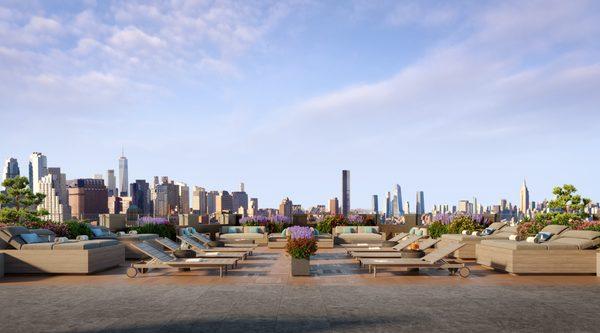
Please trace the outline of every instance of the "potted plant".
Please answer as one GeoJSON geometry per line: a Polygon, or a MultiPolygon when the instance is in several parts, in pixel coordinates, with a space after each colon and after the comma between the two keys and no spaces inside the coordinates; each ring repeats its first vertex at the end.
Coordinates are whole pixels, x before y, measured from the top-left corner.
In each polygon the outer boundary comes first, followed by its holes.
{"type": "Polygon", "coordinates": [[[310,276],[310,256],[316,253],[317,249],[317,242],[312,231],[309,227],[293,226],[289,228],[289,235],[287,241],[286,250],[291,258],[291,272],[292,276],[310,276]]]}

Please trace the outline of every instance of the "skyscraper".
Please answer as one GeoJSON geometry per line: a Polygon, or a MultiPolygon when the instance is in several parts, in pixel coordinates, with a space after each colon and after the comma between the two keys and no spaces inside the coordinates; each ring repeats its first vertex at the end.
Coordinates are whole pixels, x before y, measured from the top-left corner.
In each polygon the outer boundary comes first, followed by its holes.
{"type": "Polygon", "coordinates": [[[248,196],[246,192],[243,190],[245,190],[244,183],[240,183],[240,191],[236,191],[232,192],[232,209],[234,212],[238,212],[243,211],[243,214],[247,214],[248,208],[248,196]]]}
{"type": "Polygon", "coordinates": [[[124,151],[122,151],[122,155],[119,159],[119,186],[120,196],[128,196],[128,190],[129,186],[128,179],[128,161],[126,157],[124,155],[124,151]]]}
{"type": "Polygon", "coordinates": [[[342,173],[342,214],[347,217],[350,211],[350,171],[348,170],[343,170],[342,173]]]}
{"type": "Polygon", "coordinates": [[[228,191],[222,191],[218,193],[218,194],[215,198],[215,212],[220,213],[226,210],[231,212],[233,209],[232,197],[229,193],[228,191]]]}
{"type": "Polygon", "coordinates": [[[250,201],[249,205],[248,214],[249,216],[253,216],[258,215],[259,208],[258,205],[258,199],[256,198],[251,198],[250,201]]]}
{"type": "Polygon", "coordinates": [[[186,183],[178,182],[174,184],[179,187],[178,188],[178,195],[179,199],[178,206],[178,213],[182,214],[186,214],[189,213],[190,207],[190,203],[189,188],[186,183]]]}
{"type": "Polygon", "coordinates": [[[110,196],[114,196],[118,195],[116,188],[116,181],[114,169],[108,169],[106,173],[106,181],[105,183],[107,187],[109,197],[110,196]]]}
{"type": "Polygon", "coordinates": [[[46,156],[41,153],[37,152],[33,152],[30,156],[29,167],[29,186],[31,190],[35,193],[39,192],[39,180],[44,176],[48,174],[47,165],[47,160],[46,156]]]}
{"type": "Polygon", "coordinates": [[[372,210],[375,214],[379,214],[378,197],[378,195],[373,195],[372,198],[372,210]]]}
{"type": "Polygon", "coordinates": [[[526,180],[523,180],[523,182],[520,191],[520,212],[525,215],[528,211],[530,206],[529,195],[529,191],[526,184],[526,180]]]}
{"type": "Polygon", "coordinates": [[[339,203],[337,197],[329,200],[329,211],[331,215],[339,215],[339,203]]]}
{"type": "Polygon", "coordinates": [[[103,180],[93,179],[76,179],[67,181],[69,197],[69,205],[71,206],[72,216],[81,219],[85,219],[94,220],[98,219],[99,214],[103,214],[108,213],[108,193],[103,180]]]}
{"type": "Polygon", "coordinates": [[[195,186],[192,195],[192,209],[196,214],[205,215],[207,214],[207,193],[205,189],[201,187],[195,186]]]}
{"type": "Polygon", "coordinates": [[[144,215],[148,215],[152,213],[151,204],[151,198],[150,187],[149,183],[144,180],[137,180],[130,185],[130,192],[132,200],[132,204],[136,206],[140,211],[144,215]]]}
{"type": "Polygon", "coordinates": [[[208,215],[216,213],[216,199],[218,195],[218,192],[216,191],[209,191],[211,192],[207,192],[207,213],[208,215]]]}
{"type": "Polygon", "coordinates": [[[403,210],[403,214],[406,213],[406,214],[410,214],[410,205],[409,201],[407,201],[404,203],[403,210]]]}
{"type": "Polygon", "coordinates": [[[279,215],[287,216],[291,219],[292,218],[293,210],[293,205],[292,201],[288,198],[286,196],[286,198],[282,200],[281,204],[279,206],[279,215]]]}
{"type": "Polygon", "coordinates": [[[391,211],[392,216],[400,216],[404,215],[405,211],[403,205],[402,194],[400,185],[396,184],[393,190],[392,191],[392,201],[391,199],[392,207],[392,213],[391,211]]]}
{"type": "Polygon", "coordinates": [[[169,181],[168,177],[162,177],[160,184],[156,185],[154,190],[156,198],[153,203],[154,216],[165,217],[175,213],[176,207],[180,204],[179,199],[179,190],[178,186],[171,181],[169,181]]]}
{"type": "Polygon", "coordinates": [[[48,168],[48,174],[40,179],[38,184],[39,188],[39,192],[45,195],[44,201],[39,206],[39,208],[47,210],[49,214],[43,219],[59,222],[71,219],[71,209],[69,203],[69,197],[66,182],[66,175],[60,172],[60,168],[48,168]]]}
{"type": "Polygon", "coordinates": [[[416,205],[415,210],[416,208],[416,214],[423,214],[425,213],[424,196],[424,192],[422,191],[417,191],[416,198],[416,205]]]}
{"type": "Polygon", "coordinates": [[[392,204],[391,193],[387,191],[386,196],[385,209],[385,213],[386,217],[391,217],[392,215],[392,204]]]}
{"type": "Polygon", "coordinates": [[[20,176],[20,170],[19,168],[17,159],[13,158],[8,158],[5,162],[2,171],[2,181],[6,179],[15,178],[19,176],[20,176]]]}

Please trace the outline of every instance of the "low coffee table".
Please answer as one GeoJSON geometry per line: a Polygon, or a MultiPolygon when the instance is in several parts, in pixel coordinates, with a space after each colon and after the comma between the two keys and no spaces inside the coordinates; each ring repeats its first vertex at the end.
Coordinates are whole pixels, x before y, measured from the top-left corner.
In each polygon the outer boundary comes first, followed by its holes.
{"type": "MultiPolygon", "coordinates": [[[[401,257],[404,258],[410,258],[412,259],[421,258],[425,256],[425,252],[422,250],[413,250],[405,249],[400,251],[401,253],[401,257]]],[[[412,272],[417,272],[420,270],[417,268],[410,268],[412,269],[407,269],[407,271],[412,272]]]]}

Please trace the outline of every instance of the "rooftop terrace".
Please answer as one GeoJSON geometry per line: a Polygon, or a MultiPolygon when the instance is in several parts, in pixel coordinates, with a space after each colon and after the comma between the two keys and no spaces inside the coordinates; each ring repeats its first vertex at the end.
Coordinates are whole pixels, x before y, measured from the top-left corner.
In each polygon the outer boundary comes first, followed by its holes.
{"type": "Polygon", "coordinates": [[[87,276],[75,275],[32,276],[10,275],[0,280],[1,322],[5,331],[84,332],[122,331],[127,332],[163,331],[168,332],[348,332],[448,331],[481,330],[500,331],[597,331],[600,303],[597,298],[600,293],[600,277],[588,275],[554,276],[515,276],[491,271],[469,263],[472,272],[469,278],[450,276],[444,270],[423,270],[419,273],[384,269],[375,278],[344,254],[343,249],[321,250],[311,260],[311,277],[289,277],[289,260],[283,250],[260,249],[222,279],[215,270],[194,270],[187,272],[156,270],[131,280],[125,276],[126,266],[87,276]]]}

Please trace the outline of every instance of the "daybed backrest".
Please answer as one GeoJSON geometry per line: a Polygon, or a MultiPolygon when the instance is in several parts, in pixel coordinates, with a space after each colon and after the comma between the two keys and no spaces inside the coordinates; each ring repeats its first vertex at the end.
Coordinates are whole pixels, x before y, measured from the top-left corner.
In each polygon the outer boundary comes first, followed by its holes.
{"type": "Polygon", "coordinates": [[[26,228],[21,226],[9,226],[11,227],[6,227],[1,230],[0,236],[4,242],[16,249],[20,249],[22,245],[27,243],[18,235],[32,232],[26,228]]]}
{"type": "Polygon", "coordinates": [[[598,238],[600,238],[600,232],[596,231],[588,230],[567,230],[560,234],[561,235],[557,238],[572,238],[585,239],[592,240],[598,238]]]}
{"type": "Polygon", "coordinates": [[[175,260],[175,258],[174,258],[165,252],[156,248],[145,242],[139,242],[137,243],[131,243],[132,245],[145,254],[153,258],[162,262],[167,262],[175,260]]]}
{"type": "Polygon", "coordinates": [[[375,234],[379,233],[379,227],[377,226],[358,226],[357,229],[358,233],[375,233],[375,234]]]}
{"type": "Polygon", "coordinates": [[[193,235],[192,236],[197,239],[201,241],[203,243],[207,243],[211,241],[209,237],[208,237],[204,234],[196,232],[191,234],[193,235]]]}
{"type": "Polygon", "coordinates": [[[488,228],[491,228],[495,230],[495,233],[506,226],[506,222],[494,222],[489,225],[488,228]]]}
{"type": "Polygon", "coordinates": [[[266,232],[266,227],[264,226],[244,226],[243,228],[243,232],[246,233],[258,233],[265,234],[266,232]]]}
{"type": "Polygon", "coordinates": [[[459,249],[466,245],[467,244],[461,243],[451,243],[443,247],[440,247],[431,252],[423,257],[421,259],[430,263],[434,263],[442,259],[459,249]]]}
{"type": "Polygon", "coordinates": [[[408,233],[402,232],[389,239],[389,241],[393,241],[398,242],[403,238],[409,235],[408,233]]]}
{"type": "Polygon", "coordinates": [[[352,226],[336,226],[334,230],[334,234],[353,233],[357,233],[358,231],[358,227],[352,226]]]}
{"type": "Polygon", "coordinates": [[[56,236],[56,234],[52,231],[48,229],[32,229],[31,232],[35,233],[40,237],[44,239],[49,242],[53,242],[55,240],[56,236]]]}
{"type": "Polygon", "coordinates": [[[427,249],[438,243],[441,239],[428,238],[419,242],[419,249],[423,250],[426,249],[427,249]]]}
{"type": "Polygon", "coordinates": [[[568,230],[568,226],[560,225],[552,224],[554,225],[548,225],[541,230],[541,232],[549,232],[553,234],[553,237],[560,234],[566,230],[567,228],[568,230]]]}

